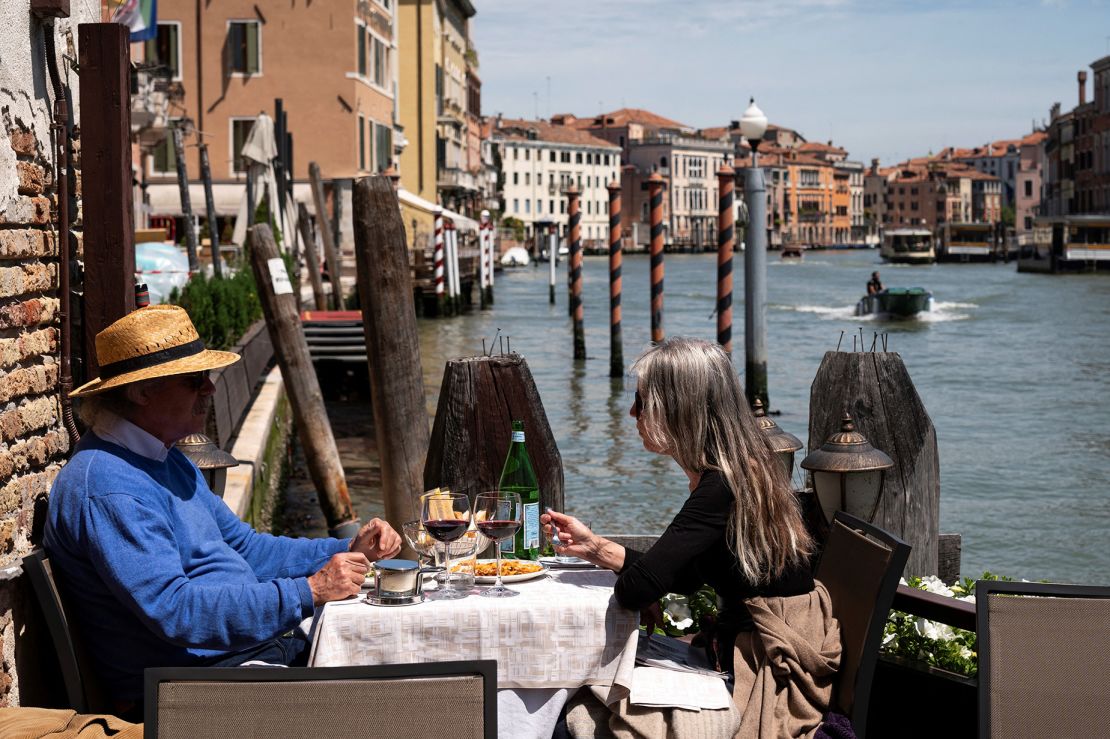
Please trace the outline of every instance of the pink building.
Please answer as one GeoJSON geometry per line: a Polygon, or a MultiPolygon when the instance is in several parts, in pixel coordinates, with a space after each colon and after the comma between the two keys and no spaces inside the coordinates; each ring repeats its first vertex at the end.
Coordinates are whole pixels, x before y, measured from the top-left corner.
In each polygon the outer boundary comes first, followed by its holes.
{"type": "Polygon", "coordinates": [[[1033,220],[1036,216],[1041,200],[1042,177],[1045,160],[1045,143],[1047,136],[1043,131],[1037,131],[1021,139],[1019,164],[1015,184],[1015,233],[1019,236],[1032,233],[1033,220]]]}

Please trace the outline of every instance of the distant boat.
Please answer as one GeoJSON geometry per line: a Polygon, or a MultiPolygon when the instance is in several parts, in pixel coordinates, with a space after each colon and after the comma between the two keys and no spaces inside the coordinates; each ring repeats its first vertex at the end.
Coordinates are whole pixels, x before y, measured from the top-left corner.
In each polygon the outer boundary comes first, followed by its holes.
{"type": "Polygon", "coordinates": [[[890,230],[885,233],[880,255],[883,260],[892,263],[917,264],[930,264],[936,261],[933,234],[929,229],[915,228],[890,230]]]}
{"type": "Polygon", "coordinates": [[[933,305],[933,296],[931,292],[920,287],[892,287],[861,298],[857,304],[855,312],[857,316],[873,315],[898,318],[909,318],[923,312],[931,312],[933,305]]]}
{"type": "Polygon", "coordinates": [[[527,251],[525,248],[517,246],[507,250],[500,260],[502,266],[507,267],[519,267],[528,266],[531,260],[527,251]]]}
{"type": "Polygon", "coordinates": [[[783,247],[780,258],[784,260],[793,259],[802,259],[804,255],[804,247],[800,245],[791,245],[783,247]]]}

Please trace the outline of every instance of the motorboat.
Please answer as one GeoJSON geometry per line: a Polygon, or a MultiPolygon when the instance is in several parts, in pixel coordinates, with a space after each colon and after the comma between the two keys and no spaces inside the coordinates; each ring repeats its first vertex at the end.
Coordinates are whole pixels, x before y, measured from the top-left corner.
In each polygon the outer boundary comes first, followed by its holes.
{"type": "Polygon", "coordinates": [[[891,287],[861,298],[856,306],[855,315],[860,316],[872,315],[895,318],[909,318],[923,312],[930,312],[933,307],[933,296],[931,292],[921,287],[891,287]]]}
{"type": "Polygon", "coordinates": [[[905,228],[892,230],[885,233],[880,255],[883,260],[892,263],[915,264],[933,264],[936,259],[933,234],[931,230],[920,228],[905,228]]]}
{"type": "Polygon", "coordinates": [[[803,258],[804,254],[804,247],[800,245],[789,245],[783,247],[780,258],[784,260],[797,259],[799,260],[803,258]]]}
{"type": "Polygon", "coordinates": [[[503,267],[521,267],[528,266],[531,260],[527,250],[524,247],[516,246],[507,250],[501,257],[500,262],[503,267]]]}

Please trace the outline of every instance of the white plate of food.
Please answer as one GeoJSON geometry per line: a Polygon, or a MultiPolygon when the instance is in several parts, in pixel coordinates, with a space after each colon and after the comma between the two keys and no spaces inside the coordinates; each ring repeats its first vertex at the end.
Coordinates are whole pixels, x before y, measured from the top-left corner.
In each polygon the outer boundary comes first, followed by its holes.
{"type": "MultiPolygon", "coordinates": [[[[508,583],[521,582],[545,576],[547,569],[539,562],[533,561],[501,558],[502,583],[508,583]]],[[[496,584],[496,559],[480,559],[476,561],[475,572],[475,583],[480,584],[496,584]]]]}

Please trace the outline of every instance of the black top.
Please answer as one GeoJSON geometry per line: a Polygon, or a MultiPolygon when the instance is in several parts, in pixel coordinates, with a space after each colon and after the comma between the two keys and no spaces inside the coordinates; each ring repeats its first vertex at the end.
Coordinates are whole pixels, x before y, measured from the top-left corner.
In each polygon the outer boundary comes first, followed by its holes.
{"type": "Polygon", "coordinates": [[[712,586],[723,602],[722,616],[728,620],[745,619],[748,613],[741,600],[754,596],[791,596],[813,591],[814,582],[808,566],[788,568],[781,576],[762,586],[748,581],[741,572],[738,561],[728,547],[728,526],[733,504],[732,492],[719,472],[711,470],[704,472],[698,484],[664,533],[645,554],[626,548],[624,565],[618,577],[614,592],[618,603],[627,609],[640,610],[670,592],[691,595],[704,584],[712,586]]]}

